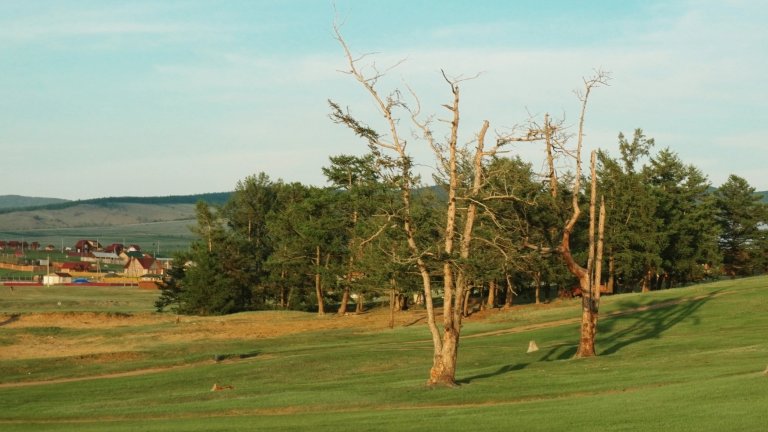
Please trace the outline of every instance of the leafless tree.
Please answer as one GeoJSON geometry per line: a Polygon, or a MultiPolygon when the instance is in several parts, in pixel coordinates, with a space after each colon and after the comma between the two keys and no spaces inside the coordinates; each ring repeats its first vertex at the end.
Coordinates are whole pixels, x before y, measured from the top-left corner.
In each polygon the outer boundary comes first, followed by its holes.
{"type": "Polygon", "coordinates": [[[555,138],[548,134],[546,142],[549,171],[553,179],[551,184],[553,197],[556,193],[557,180],[551,151],[557,147],[575,162],[575,173],[572,185],[571,215],[565,224],[558,250],[571,274],[578,279],[582,295],[582,316],[579,346],[575,357],[588,357],[596,355],[594,347],[600,297],[600,279],[602,258],[605,205],[601,198],[599,219],[598,238],[595,237],[595,222],[598,217],[595,211],[597,191],[595,167],[596,151],[591,154],[591,187],[589,217],[589,243],[588,260],[586,268],[580,265],[574,258],[571,250],[570,239],[581,213],[579,198],[581,190],[582,167],[581,156],[583,147],[584,125],[588,100],[593,89],[607,84],[610,78],[609,74],[603,71],[597,71],[595,75],[584,80],[584,91],[576,93],[581,102],[576,149],[572,151],[568,150],[555,138]]]}
{"type": "Polygon", "coordinates": [[[459,145],[460,107],[460,83],[474,77],[449,78],[443,71],[443,77],[451,92],[451,102],[442,106],[448,110],[450,118],[444,121],[451,126],[443,143],[436,139],[431,119],[422,117],[419,99],[412,89],[408,89],[413,101],[411,106],[406,105],[400,91],[396,90],[386,95],[380,93],[377,85],[388,69],[382,73],[374,66],[363,70],[361,63],[367,56],[354,57],[339,30],[339,26],[334,26],[335,35],[344,52],[348,68],[344,71],[356,80],[372,98],[384,120],[388,133],[383,135],[357,119],[334,102],[330,102],[333,120],[348,127],[367,142],[381,169],[389,171],[389,175],[381,175],[396,184],[400,191],[402,229],[405,235],[411,260],[421,277],[427,316],[427,324],[433,341],[433,361],[427,385],[455,386],[456,365],[468,276],[462,263],[470,257],[474,226],[480,202],[480,192],[486,180],[483,175],[483,162],[485,158],[495,155],[502,146],[518,141],[530,141],[542,139],[540,134],[508,134],[497,138],[495,144],[489,150],[485,147],[489,121],[484,121],[473,140],[474,149],[466,149],[459,145]],[[413,162],[407,148],[406,134],[401,132],[402,124],[398,115],[410,117],[412,126],[418,134],[434,151],[438,170],[443,176],[447,189],[447,201],[445,211],[445,223],[439,252],[433,245],[420,245],[417,239],[418,229],[412,216],[412,194],[417,179],[412,170],[413,162]],[[431,260],[435,260],[443,282],[442,329],[438,326],[438,315],[433,300],[434,296],[430,272],[431,260]],[[459,161],[470,160],[471,170],[459,170],[459,161]]]}

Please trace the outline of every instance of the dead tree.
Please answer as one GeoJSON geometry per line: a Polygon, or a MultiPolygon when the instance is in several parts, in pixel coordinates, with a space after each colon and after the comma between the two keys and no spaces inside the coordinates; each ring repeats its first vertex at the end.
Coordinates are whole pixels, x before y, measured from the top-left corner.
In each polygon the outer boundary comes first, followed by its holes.
{"type": "Polygon", "coordinates": [[[345,53],[348,69],[344,71],[355,79],[372,98],[389,132],[384,136],[358,120],[334,102],[330,102],[333,120],[348,127],[367,141],[371,151],[377,158],[377,163],[382,170],[388,170],[390,174],[382,173],[382,178],[388,179],[400,189],[401,210],[399,214],[411,259],[421,277],[428,325],[433,343],[433,361],[427,385],[455,386],[456,365],[468,276],[462,264],[470,255],[473,230],[478,208],[478,197],[485,180],[482,173],[483,159],[495,154],[500,147],[513,141],[530,141],[542,138],[527,136],[516,137],[512,135],[500,137],[491,149],[485,150],[485,141],[490,122],[484,121],[474,140],[476,147],[468,153],[472,162],[472,178],[461,180],[458,165],[460,149],[458,143],[460,116],[460,96],[459,83],[468,78],[448,78],[444,72],[443,77],[451,90],[452,103],[443,105],[450,113],[450,119],[445,121],[451,126],[444,144],[435,139],[430,119],[422,120],[418,98],[414,91],[410,92],[415,101],[413,108],[405,105],[398,90],[386,96],[378,92],[377,81],[386,74],[373,67],[371,73],[365,75],[359,63],[365,56],[355,58],[335,25],[335,36],[345,53]],[[412,161],[407,149],[407,143],[400,131],[401,125],[396,114],[397,109],[407,113],[421,136],[434,151],[439,169],[444,176],[447,187],[446,219],[439,251],[433,249],[434,245],[420,245],[417,240],[418,229],[412,216],[412,192],[416,179],[412,169],[412,161]],[[437,258],[443,282],[442,330],[438,325],[432,290],[429,260],[437,258]],[[464,196],[458,196],[461,183],[470,185],[464,196]],[[457,201],[465,201],[466,205],[459,210],[457,201]],[[464,223],[460,233],[457,226],[459,219],[464,223]],[[463,211],[462,218],[456,218],[459,211],[463,211]]]}
{"type": "MultiPolygon", "coordinates": [[[[605,210],[604,203],[601,199],[598,239],[595,238],[595,223],[597,216],[595,212],[597,189],[595,170],[595,164],[596,152],[592,151],[591,164],[591,187],[589,217],[589,247],[588,260],[586,268],[582,266],[575,260],[571,251],[570,241],[572,233],[581,214],[579,199],[581,188],[582,165],[581,160],[584,132],[584,123],[588,99],[592,90],[601,85],[607,85],[609,78],[607,73],[598,71],[596,75],[584,81],[585,87],[583,93],[579,93],[581,108],[577,138],[577,146],[574,152],[565,151],[561,146],[564,153],[573,158],[575,163],[575,172],[572,189],[571,215],[564,227],[558,251],[562,257],[569,272],[578,279],[582,294],[582,315],[579,345],[575,357],[588,357],[596,355],[594,345],[597,325],[600,295],[600,279],[602,256],[602,244],[605,210]]],[[[551,155],[551,151],[557,144],[556,140],[548,135],[547,140],[548,161],[551,175],[556,175],[551,155]]],[[[555,188],[556,181],[551,183],[555,188]]],[[[552,190],[553,197],[556,192],[552,190]]]]}

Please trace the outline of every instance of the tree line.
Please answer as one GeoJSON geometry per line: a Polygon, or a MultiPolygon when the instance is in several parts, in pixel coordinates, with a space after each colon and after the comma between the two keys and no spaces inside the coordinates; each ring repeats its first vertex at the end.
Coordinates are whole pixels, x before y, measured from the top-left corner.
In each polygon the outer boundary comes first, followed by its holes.
{"type": "Polygon", "coordinates": [[[425,309],[434,349],[429,385],[453,385],[462,319],[475,307],[509,306],[522,296],[538,303],[556,294],[582,296],[582,323],[578,357],[593,356],[600,294],[669,288],[723,275],[740,276],[762,273],[768,268],[768,238],[764,229],[768,212],[752,186],[734,174],[714,192],[705,175],[668,148],[653,153],[655,142],[638,128],[630,139],[619,133],[619,155],[593,151],[588,172],[581,165],[587,103],[592,92],[608,83],[608,74],[598,71],[578,93],[582,105],[575,136],[562,122],[545,115],[491,138],[488,120],[478,126],[469,144],[461,144],[461,84],[467,79],[441,74],[447,88],[446,119],[423,115],[418,97],[412,89],[381,91],[379,70],[362,65],[335,28],[347,65],[346,73],[369,95],[381,116],[374,128],[337,103],[329,100],[330,119],[354,132],[369,147],[366,155],[334,155],[322,170],[330,186],[318,187],[273,180],[265,172],[239,181],[226,204],[218,206],[197,202],[196,241],[175,259],[156,307],[188,314],[220,314],[259,309],[291,309],[341,313],[364,309],[366,300],[388,295],[391,313],[413,300],[425,309]],[[432,188],[414,172],[415,161],[409,151],[411,141],[424,143],[434,150],[432,188]],[[532,163],[503,152],[516,141],[541,145],[546,171],[536,172],[532,163]]]}

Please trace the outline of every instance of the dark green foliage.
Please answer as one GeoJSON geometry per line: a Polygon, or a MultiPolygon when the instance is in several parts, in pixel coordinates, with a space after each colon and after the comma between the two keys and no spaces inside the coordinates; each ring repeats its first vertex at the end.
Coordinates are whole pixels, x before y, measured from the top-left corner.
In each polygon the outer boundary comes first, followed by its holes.
{"type": "MultiPolygon", "coordinates": [[[[218,314],[257,309],[319,310],[321,305],[338,303],[346,311],[346,301],[353,292],[367,299],[397,293],[419,292],[420,279],[401,227],[405,220],[399,180],[390,176],[398,168],[377,152],[363,156],[335,155],[323,172],[331,186],[322,188],[271,180],[263,173],[240,180],[224,205],[218,208],[200,200],[197,204],[197,223],[193,230],[198,239],[165,281],[156,308],[194,314],[218,314]]],[[[654,141],[637,129],[631,141],[619,134],[620,157],[614,159],[605,152],[598,153],[598,193],[606,198],[607,214],[603,280],[614,287],[614,292],[666,288],[718,275],[721,259],[728,274],[745,275],[764,272],[768,266],[765,205],[744,180],[734,175],[715,193],[700,170],[685,164],[669,148],[651,156],[654,141]]],[[[413,189],[409,218],[418,228],[415,239],[434,282],[439,283],[440,266],[447,258],[461,268],[477,296],[492,285],[500,287],[498,303],[512,303],[512,295],[545,301],[555,294],[550,288],[567,289],[576,282],[563,266],[558,252],[565,220],[570,216],[571,195],[569,174],[561,175],[554,195],[547,180],[540,179],[530,164],[520,159],[494,157],[483,166],[484,187],[475,198],[480,204],[469,258],[445,257],[440,244],[444,228],[445,185],[436,177],[436,186],[413,189]]],[[[572,250],[586,250],[587,218],[581,218],[571,240],[572,250]]],[[[370,141],[379,137],[365,125],[353,124],[355,131],[370,141]]],[[[468,179],[473,169],[469,162],[459,158],[460,179],[468,179]]],[[[332,103],[334,120],[348,124],[353,119],[332,103]]],[[[456,198],[466,206],[470,184],[460,183],[456,198]]],[[[584,209],[590,182],[578,197],[584,209]]],[[[457,226],[462,226],[465,212],[458,212],[457,226]]],[[[576,261],[586,263],[586,255],[575,255],[576,261]]]]}
{"type": "Polygon", "coordinates": [[[607,281],[613,282],[615,291],[630,291],[642,287],[648,288],[649,274],[655,274],[660,266],[660,244],[663,239],[663,233],[656,217],[657,201],[652,188],[643,173],[636,171],[635,166],[642,156],[648,156],[650,148],[654,145],[654,140],[646,138],[640,129],[636,129],[632,141],[627,141],[623,134],[619,134],[620,160],[612,159],[606,152],[599,152],[598,157],[599,193],[605,197],[607,218],[605,238],[607,263],[603,266],[607,281]]]}
{"type": "Polygon", "coordinates": [[[768,207],[762,202],[760,197],[745,179],[735,175],[731,175],[726,182],[715,192],[716,218],[721,231],[719,246],[723,256],[723,263],[725,272],[730,275],[745,276],[766,271],[765,252],[766,231],[759,228],[768,221],[768,207]]]}
{"type": "Polygon", "coordinates": [[[160,287],[161,291],[160,297],[155,302],[155,308],[159,313],[168,308],[174,313],[178,313],[183,306],[184,302],[183,282],[185,275],[185,265],[188,259],[186,254],[180,253],[174,256],[173,265],[166,273],[165,277],[160,287]]]}
{"type": "Polygon", "coordinates": [[[660,253],[661,262],[656,286],[660,287],[699,280],[706,276],[708,269],[719,266],[719,254],[717,248],[718,229],[714,218],[715,212],[714,201],[708,192],[709,184],[703,174],[693,166],[683,164],[679,157],[667,148],[652,159],[645,171],[646,178],[653,189],[653,194],[657,202],[655,215],[661,228],[660,253]]]}
{"type": "Polygon", "coordinates": [[[225,252],[219,249],[209,252],[202,247],[193,257],[194,261],[187,268],[184,280],[183,302],[179,309],[179,313],[202,315],[215,315],[226,314],[246,310],[250,303],[250,292],[237,281],[237,272],[232,271],[231,262],[223,258],[225,252]]]}

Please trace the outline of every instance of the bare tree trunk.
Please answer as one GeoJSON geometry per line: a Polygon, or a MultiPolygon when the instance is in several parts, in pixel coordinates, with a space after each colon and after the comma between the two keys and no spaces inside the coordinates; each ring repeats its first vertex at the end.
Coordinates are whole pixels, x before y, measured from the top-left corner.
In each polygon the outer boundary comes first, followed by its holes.
{"type": "Polygon", "coordinates": [[[490,310],[496,307],[496,298],[498,288],[496,280],[492,279],[489,283],[489,290],[487,304],[487,306],[490,310]]]}
{"type": "Polygon", "coordinates": [[[541,285],[541,273],[537,271],[538,272],[534,272],[535,296],[535,304],[539,305],[541,303],[540,299],[541,285]]]}
{"type": "MultiPolygon", "coordinates": [[[[576,277],[582,291],[582,317],[579,344],[575,357],[590,357],[596,355],[594,347],[599,304],[595,300],[599,300],[599,287],[593,287],[594,276],[593,269],[596,251],[594,233],[595,213],[594,209],[597,190],[595,168],[596,152],[592,151],[591,168],[592,184],[590,202],[589,246],[587,268],[582,267],[574,260],[570,247],[570,238],[581,213],[578,200],[581,190],[581,181],[582,169],[581,156],[583,145],[585,115],[588,101],[591,90],[597,86],[606,84],[609,77],[605,73],[598,71],[596,76],[584,81],[585,86],[584,93],[579,93],[581,108],[577,137],[577,147],[573,155],[576,167],[572,188],[571,216],[564,226],[560,249],[560,253],[570,273],[576,277]]],[[[557,182],[551,182],[552,187],[557,182]]]]}
{"type": "Polygon", "coordinates": [[[316,265],[315,284],[316,298],[318,305],[318,314],[321,315],[325,314],[324,307],[323,296],[321,280],[321,274],[320,270],[321,260],[320,247],[316,245],[316,259],[315,257],[316,265]]]}
{"type": "MultiPolygon", "coordinates": [[[[350,297],[350,284],[352,284],[353,274],[353,266],[354,260],[353,256],[350,256],[349,260],[347,273],[345,282],[344,284],[341,302],[339,308],[337,312],[338,315],[344,315],[347,311],[347,309],[350,297]]],[[[353,214],[353,223],[357,223],[357,214],[355,211],[353,214]]],[[[350,250],[353,250],[354,248],[350,246],[350,250]]]]}
{"type": "Polygon", "coordinates": [[[470,300],[471,292],[467,289],[464,294],[463,304],[464,304],[463,312],[463,316],[469,316],[471,312],[470,309],[470,300]]]}
{"type": "Polygon", "coordinates": [[[357,295],[356,308],[356,314],[360,314],[364,312],[365,307],[364,306],[365,301],[365,297],[363,293],[358,291],[357,295]]]}
{"type": "Polygon", "coordinates": [[[506,288],[505,299],[505,303],[504,308],[507,309],[511,308],[513,304],[515,292],[514,291],[514,286],[511,279],[509,275],[505,273],[506,288]]]}
{"type": "MultiPolygon", "coordinates": [[[[456,284],[453,283],[452,263],[446,262],[444,266],[444,286],[447,290],[445,294],[443,324],[444,329],[441,353],[436,355],[428,384],[435,385],[437,384],[455,386],[455,374],[462,317],[465,312],[467,285],[466,275],[461,267],[456,278],[456,284]]],[[[482,161],[486,154],[484,150],[485,136],[489,127],[489,121],[484,121],[477,138],[477,146],[474,154],[473,167],[474,174],[464,222],[464,226],[459,247],[459,256],[463,259],[469,259],[474,223],[477,212],[477,203],[475,199],[482,186],[482,161]]],[[[455,83],[449,82],[454,95],[452,129],[449,145],[449,204],[447,214],[445,249],[446,258],[452,256],[456,213],[455,198],[458,185],[458,176],[456,162],[457,131],[459,122],[459,88],[455,83]]]]}
{"type": "Polygon", "coordinates": [[[642,280],[642,284],[641,291],[642,293],[646,293],[650,292],[651,274],[651,270],[648,270],[644,276],[642,280]]]}
{"type": "MultiPolygon", "coordinates": [[[[591,173],[592,179],[590,203],[589,256],[587,275],[587,291],[582,285],[582,322],[580,342],[576,357],[588,357],[595,356],[595,339],[597,328],[600,294],[604,232],[605,208],[605,201],[601,198],[597,239],[595,237],[595,204],[597,192],[596,169],[596,152],[593,150],[591,160],[591,173]]],[[[583,286],[584,280],[579,279],[583,286]]]]}
{"type": "Polygon", "coordinates": [[[419,305],[421,306],[425,304],[424,293],[422,292],[418,292],[414,294],[414,304],[419,305]]]}
{"type": "Polygon", "coordinates": [[[390,329],[394,328],[394,317],[397,300],[396,302],[396,294],[395,281],[393,277],[390,280],[391,289],[390,287],[390,308],[389,327],[390,329]]]}
{"type": "Polygon", "coordinates": [[[281,281],[280,284],[280,304],[281,308],[286,309],[287,309],[288,305],[288,300],[286,296],[286,289],[285,285],[286,271],[283,269],[280,274],[281,281]]]}
{"type": "Polygon", "coordinates": [[[607,293],[614,294],[615,290],[615,258],[613,254],[612,249],[609,253],[608,262],[608,278],[606,286],[607,286],[607,293]]]}
{"type": "MultiPolygon", "coordinates": [[[[396,157],[388,161],[401,171],[394,177],[401,193],[402,207],[400,215],[409,251],[422,279],[423,292],[427,313],[427,324],[433,341],[433,363],[429,374],[428,385],[455,385],[455,372],[464,302],[468,276],[461,264],[457,264],[454,242],[456,235],[457,192],[459,184],[459,173],[457,169],[457,149],[459,118],[459,80],[451,80],[443,76],[450,86],[453,96],[453,104],[444,106],[452,113],[451,129],[446,146],[436,144],[428,121],[420,122],[418,102],[410,110],[412,121],[423,131],[423,136],[434,150],[441,167],[448,176],[448,201],[446,211],[446,222],[442,247],[443,305],[442,333],[437,324],[431,288],[431,275],[424,257],[428,256],[417,242],[417,229],[414,225],[411,210],[411,195],[414,178],[411,172],[411,158],[406,152],[406,142],[399,139],[398,120],[393,115],[393,109],[406,107],[397,91],[383,98],[375,87],[380,75],[366,76],[358,69],[357,63],[360,59],[353,56],[339,32],[338,26],[334,26],[336,38],[344,50],[349,66],[348,71],[372,97],[388,126],[388,134],[379,134],[353,118],[336,104],[331,103],[335,120],[348,126],[360,136],[368,140],[369,146],[377,151],[384,149],[395,153],[396,157]]],[[[483,152],[484,138],[489,123],[485,121],[477,140],[477,148],[473,165],[475,172],[464,221],[464,229],[460,239],[459,254],[460,258],[468,258],[477,204],[477,196],[482,184],[482,157],[495,154],[483,152]]]]}
{"type": "Polygon", "coordinates": [[[346,314],[349,302],[350,296],[350,290],[349,286],[345,284],[343,290],[341,302],[339,308],[337,312],[338,315],[342,315],[346,314]]]}

